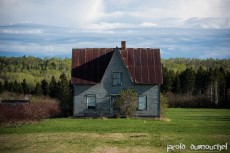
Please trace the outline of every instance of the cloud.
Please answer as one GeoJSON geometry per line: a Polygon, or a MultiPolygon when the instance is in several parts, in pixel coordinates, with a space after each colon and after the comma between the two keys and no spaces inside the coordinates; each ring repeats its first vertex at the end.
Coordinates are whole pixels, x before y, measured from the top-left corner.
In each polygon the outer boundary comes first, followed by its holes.
{"type": "MultiPolygon", "coordinates": [[[[142,24],[148,27],[149,23],[153,23],[159,26],[179,26],[184,23],[181,20],[185,21],[191,18],[217,18],[221,20],[228,20],[228,26],[229,28],[230,11],[228,7],[230,4],[230,0],[163,0],[159,1],[145,0],[140,1],[138,0],[125,0],[127,1],[119,0],[80,0],[51,0],[47,1],[43,0],[38,1],[34,0],[29,1],[27,0],[0,0],[0,24],[6,24],[24,22],[36,23],[57,26],[81,28],[88,28],[88,26],[95,26],[96,24],[107,23],[116,23],[132,25],[142,24]]],[[[218,20],[217,22],[201,25],[204,28],[221,28],[222,24],[220,26],[218,20]]]]}
{"type": "Polygon", "coordinates": [[[3,33],[8,34],[41,34],[44,32],[40,29],[26,30],[20,30],[14,29],[16,30],[12,29],[2,29],[4,30],[0,30],[0,34],[1,33],[5,34],[3,33]]]}
{"type": "Polygon", "coordinates": [[[33,1],[23,0],[19,1],[15,0],[0,0],[0,17],[1,19],[0,24],[18,23],[20,22],[27,21],[33,23],[45,24],[49,25],[64,26],[72,27],[82,25],[86,23],[92,22],[100,18],[100,13],[102,9],[103,5],[103,0],[77,0],[79,1],[74,0],[70,0],[66,1],[62,0],[53,0],[45,1],[43,0],[39,1],[31,0],[33,1]]]}
{"type": "Polygon", "coordinates": [[[143,28],[138,25],[127,25],[119,23],[114,24],[106,23],[102,23],[91,29],[84,29],[80,30],[75,28],[68,28],[29,24],[24,24],[5,26],[0,26],[0,51],[11,52],[16,52],[46,56],[69,55],[70,57],[72,48],[101,47],[103,48],[120,46],[120,40],[127,40],[127,47],[136,48],[141,47],[160,48],[162,51],[162,58],[179,57],[220,58],[230,58],[228,53],[230,47],[229,43],[230,39],[230,29],[201,29],[179,28],[167,28],[153,27],[143,28]],[[29,33],[25,31],[35,31],[38,29],[43,33],[29,33]],[[102,28],[104,29],[97,29],[102,28]]]}
{"type": "Polygon", "coordinates": [[[158,26],[158,24],[150,22],[144,22],[141,24],[139,24],[143,27],[154,27],[158,26]]]}
{"type": "Polygon", "coordinates": [[[121,40],[127,40],[127,47],[152,47],[161,48],[164,57],[221,57],[222,54],[228,57],[230,34],[230,0],[163,0],[159,1],[147,0],[75,0],[48,0],[50,1],[42,0],[0,0],[0,25],[6,26],[0,26],[0,51],[31,52],[41,54],[70,54],[72,47],[110,47],[119,46],[121,40]]]}
{"type": "Polygon", "coordinates": [[[114,22],[116,23],[101,22],[101,23],[94,24],[90,24],[86,26],[88,30],[89,29],[96,29],[94,30],[99,29],[113,29],[126,28],[130,28],[135,27],[135,25],[123,23],[118,23],[114,22]]]}
{"type": "Polygon", "coordinates": [[[217,59],[220,58],[218,59],[230,58],[230,54],[229,50],[223,49],[225,50],[210,51],[205,51],[204,50],[203,55],[199,56],[199,58],[204,58],[202,59],[209,58],[217,59]]]}

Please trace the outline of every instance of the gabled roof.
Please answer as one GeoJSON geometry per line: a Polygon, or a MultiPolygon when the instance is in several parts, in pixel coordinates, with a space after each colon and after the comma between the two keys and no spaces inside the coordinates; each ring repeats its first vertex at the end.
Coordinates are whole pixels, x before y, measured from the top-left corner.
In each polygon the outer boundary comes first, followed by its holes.
{"type": "MultiPolygon", "coordinates": [[[[80,49],[73,49],[72,54],[72,83],[77,84],[96,84],[100,82],[110,61],[115,50],[115,48],[84,48],[80,49]]],[[[160,49],[144,48],[127,48],[119,51],[120,54],[123,61],[124,65],[127,69],[132,81],[137,84],[162,84],[163,82],[161,69],[160,54],[160,49]]]]}
{"type": "Polygon", "coordinates": [[[73,49],[72,52],[72,83],[77,84],[95,84],[100,82],[109,63],[112,57],[114,50],[114,48],[82,48],[80,49],[73,49]]]}
{"type": "Polygon", "coordinates": [[[127,49],[120,51],[121,55],[126,67],[127,67],[129,72],[134,83],[139,84],[162,84],[163,82],[161,70],[160,53],[160,49],[144,48],[127,48],[127,49]]]}

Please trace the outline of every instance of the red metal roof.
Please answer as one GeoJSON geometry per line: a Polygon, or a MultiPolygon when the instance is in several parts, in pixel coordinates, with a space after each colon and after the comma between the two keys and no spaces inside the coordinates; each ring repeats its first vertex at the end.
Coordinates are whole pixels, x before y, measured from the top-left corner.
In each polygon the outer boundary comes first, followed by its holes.
{"type": "Polygon", "coordinates": [[[113,48],[84,48],[82,49],[73,49],[72,54],[72,83],[79,84],[95,84],[100,82],[109,63],[113,54],[114,50],[113,48]]]}
{"type": "MultiPolygon", "coordinates": [[[[72,56],[72,83],[77,84],[95,84],[100,82],[108,65],[115,50],[114,48],[86,48],[82,49],[73,49],[72,56]]],[[[160,54],[160,49],[144,48],[127,48],[119,52],[130,75],[133,82],[137,84],[162,84],[163,82],[161,69],[160,54]]]]}
{"type": "Polygon", "coordinates": [[[124,50],[123,50],[120,52],[121,54],[126,67],[128,68],[129,72],[134,83],[139,84],[162,84],[163,82],[161,69],[160,54],[160,49],[144,48],[128,48],[124,50]]]}

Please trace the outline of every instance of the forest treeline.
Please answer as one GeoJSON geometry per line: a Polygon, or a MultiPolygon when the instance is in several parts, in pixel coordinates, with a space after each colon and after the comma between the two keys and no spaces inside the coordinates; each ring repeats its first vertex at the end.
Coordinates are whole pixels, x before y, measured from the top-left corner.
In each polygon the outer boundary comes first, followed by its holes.
{"type": "Polygon", "coordinates": [[[8,82],[12,82],[16,81],[21,83],[25,78],[30,88],[33,88],[37,85],[35,84],[42,81],[40,80],[46,79],[46,81],[50,82],[51,78],[54,76],[56,80],[59,80],[59,76],[63,73],[65,74],[68,79],[70,79],[71,65],[71,59],[67,58],[63,59],[54,57],[52,58],[44,58],[44,59],[33,57],[27,57],[25,56],[21,57],[0,57],[0,70],[1,68],[0,75],[0,82],[5,82],[3,81],[8,80],[8,82]]]}
{"type": "MultiPolygon", "coordinates": [[[[161,91],[168,99],[168,106],[173,107],[229,107],[230,99],[230,59],[198,59],[176,58],[174,59],[162,59],[163,83],[161,86],[161,91]]],[[[22,56],[24,57],[0,57],[0,92],[7,91],[23,94],[46,95],[60,100],[63,104],[72,102],[70,98],[72,98],[72,86],[70,82],[71,72],[71,59],[67,58],[63,59],[54,57],[41,59],[41,58],[22,56]]],[[[70,104],[67,104],[65,109],[70,111],[70,104]]]]}
{"type": "MultiPolygon", "coordinates": [[[[47,96],[59,100],[61,109],[61,115],[67,116],[72,114],[72,85],[70,81],[71,67],[71,59],[67,58],[63,59],[59,58],[44,58],[44,59],[33,57],[28,57],[24,56],[22,57],[0,57],[0,70],[1,68],[0,77],[0,94],[5,91],[15,93],[19,95],[23,94],[26,95],[43,96],[47,96]]],[[[12,99],[9,96],[8,99],[12,99]]]]}
{"type": "Polygon", "coordinates": [[[161,87],[161,92],[165,94],[169,101],[169,107],[219,107],[226,108],[230,106],[230,60],[226,59],[220,60],[208,59],[204,60],[196,59],[182,59],[179,58],[175,59],[162,60],[163,66],[163,84],[161,87]]]}

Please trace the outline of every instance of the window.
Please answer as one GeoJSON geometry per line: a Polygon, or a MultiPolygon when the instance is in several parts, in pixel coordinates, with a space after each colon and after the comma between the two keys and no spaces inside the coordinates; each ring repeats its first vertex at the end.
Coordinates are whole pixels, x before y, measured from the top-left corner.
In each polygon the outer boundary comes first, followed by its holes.
{"type": "Polygon", "coordinates": [[[88,109],[96,109],[96,96],[94,95],[87,95],[87,105],[88,109]]]}
{"type": "Polygon", "coordinates": [[[120,72],[113,72],[113,85],[116,86],[121,86],[122,84],[122,73],[120,72]]]}
{"type": "Polygon", "coordinates": [[[139,96],[138,99],[138,110],[147,110],[147,96],[145,95],[141,96],[139,96]]]}

